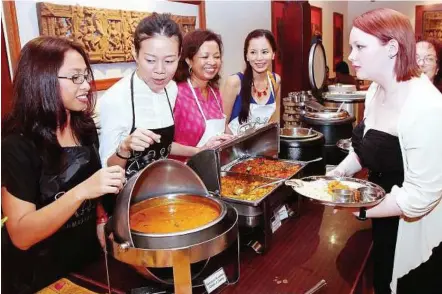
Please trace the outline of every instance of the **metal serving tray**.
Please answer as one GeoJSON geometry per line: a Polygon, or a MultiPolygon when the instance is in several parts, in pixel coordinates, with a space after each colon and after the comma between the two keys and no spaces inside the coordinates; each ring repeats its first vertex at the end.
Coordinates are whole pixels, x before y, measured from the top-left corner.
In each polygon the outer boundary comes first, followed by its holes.
{"type": "MultiPolygon", "coordinates": [[[[284,184],[284,182],[279,182],[268,192],[264,196],[257,200],[253,201],[237,199],[226,196],[223,195],[222,187],[220,184],[221,190],[219,194],[220,198],[228,202],[246,205],[251,206],[258,206],[270,195],[278,188],[284,184]]],[[[250,175],[239,173],[223,171],[221,174],[221,178],[225,176],[232,176],[249,181],[260,181],[264,183],[269,183],[278,180],[278,178],[271,178],[258,176],[250,175]]]]}
{"type": "Polygon", "coordinates": [[[306,177],[299,180],[289,180],[284,183],[292,188],[299,194],[313,201],[327,206],[350,207],[371,207],[381,202],[384,198],[386,194],[384,189],[377,185],[368,181],[353,178],[345,177],[315,176],[309,176],[311,177],[306,177]],[[361,189],[361,201],[355,201],[336,197],[329,194],[324,190],[320,189],[327,189],[327,186],[330,181],[339,181],[344,184],[349,186],[354,189],[361,189]],[[328,194],[331,200],[322,199],[318,197],[324,193],[328,194]],[[313,183],[314,183],[308,191],[304,188],[313,183]]]}

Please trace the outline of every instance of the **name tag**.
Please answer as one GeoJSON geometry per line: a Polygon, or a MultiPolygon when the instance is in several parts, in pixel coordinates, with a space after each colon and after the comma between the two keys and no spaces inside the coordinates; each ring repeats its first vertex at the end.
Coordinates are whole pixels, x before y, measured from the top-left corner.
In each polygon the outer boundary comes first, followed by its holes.
{"type": "Polygon", "coordinates": [[[208,277],[203,281],[206,290],[209,294],[215,290],[219,287],[227,282],[227,278],[223,268],[220,268],[214,273],[208,277]]]}
{"type": "Polygon", "coordinates": [[[280,220],[284,220],[284,219],[288,218],[288,213],[286,205],[283,205],[278,211],[279,216],[280,220]]]}
{"type": "Polygon", "coordinates": [[[281,220],[279,214],[276,214],[272,217],[271,222],[271,228],[273,234],[281,225],[281,220]]]}

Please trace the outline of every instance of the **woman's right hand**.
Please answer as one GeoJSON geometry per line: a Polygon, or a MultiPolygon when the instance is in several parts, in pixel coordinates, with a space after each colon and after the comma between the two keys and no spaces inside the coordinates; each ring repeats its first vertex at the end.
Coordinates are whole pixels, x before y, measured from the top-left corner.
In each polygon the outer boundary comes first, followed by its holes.
{"type": "Polygon", "coordinates": [[[230,134],[225,134],[225,133],[220,135],[214,136],[211,138],[209,140],[205,145],[200,148],[200,150],[202,150],[214,148],[227,141],[229,141],[235,138],[235,136],[230,134]]]}
{"type": "Polygon", "coordinates": [[[120,145],[120,150],[124,152],[139,151],[143,151],[149,147],[156,142],[160,143],[161,136],[149,130],[138,128],[124,140],[122,142],[120,145]]]}
{"type": "Polygon", "coordinates": [[[75,187],[75,196],[80,200],[93,199],[109,193],[117,194],[123,187],[126,180],[125,175],[124,169],[117,165],[109,167],[103,168],[99,170],[90,177],[75,187]]]}

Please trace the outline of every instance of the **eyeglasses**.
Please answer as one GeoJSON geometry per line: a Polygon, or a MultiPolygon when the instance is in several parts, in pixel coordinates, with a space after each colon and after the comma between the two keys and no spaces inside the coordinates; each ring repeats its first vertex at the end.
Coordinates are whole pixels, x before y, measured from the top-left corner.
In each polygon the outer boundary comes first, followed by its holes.
{"type": "Polygon", "coordinates": [[[421,58],[418,56],[416,56],[416,59],[417,63],[421,62],[422,60],[424,64],[434,64],[436,61],[436,57],[431,55],[428,55],[426,56],[422,58],[421,58]]]}
{"type": "Polygon", "coordinates": [[[92,80],[92,75],[91,73],[88,73],[84,74],[75,74],[70,77],[63,76],[59,76],[57,77],[63,79],[67,79],[71,80],[74,84],[81,84],[86,80],[89,84],[92,80]]]}

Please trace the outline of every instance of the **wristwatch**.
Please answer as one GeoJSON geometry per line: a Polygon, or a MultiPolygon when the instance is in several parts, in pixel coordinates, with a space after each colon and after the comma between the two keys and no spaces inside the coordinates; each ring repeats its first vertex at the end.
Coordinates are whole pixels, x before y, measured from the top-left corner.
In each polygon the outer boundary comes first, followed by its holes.
{"type": "Polygon", "coordinates": [[[119,145],[118,146],[116,150],[116,156],[122,159],[126,160],[130,159],[132,154],[131,153],[130,151],[129,156],[127,156],[127,157],[120,154],[120,150],[121,144],[119,145]]]}
{"type": "Polygon", "coordinates": [[[367,219],[366,214],[366,210],[368,210],[364,207],[361,207],[359,213],[359,215],[355,217],[359,220],[362,221],[368,220],[367,219]]]}

